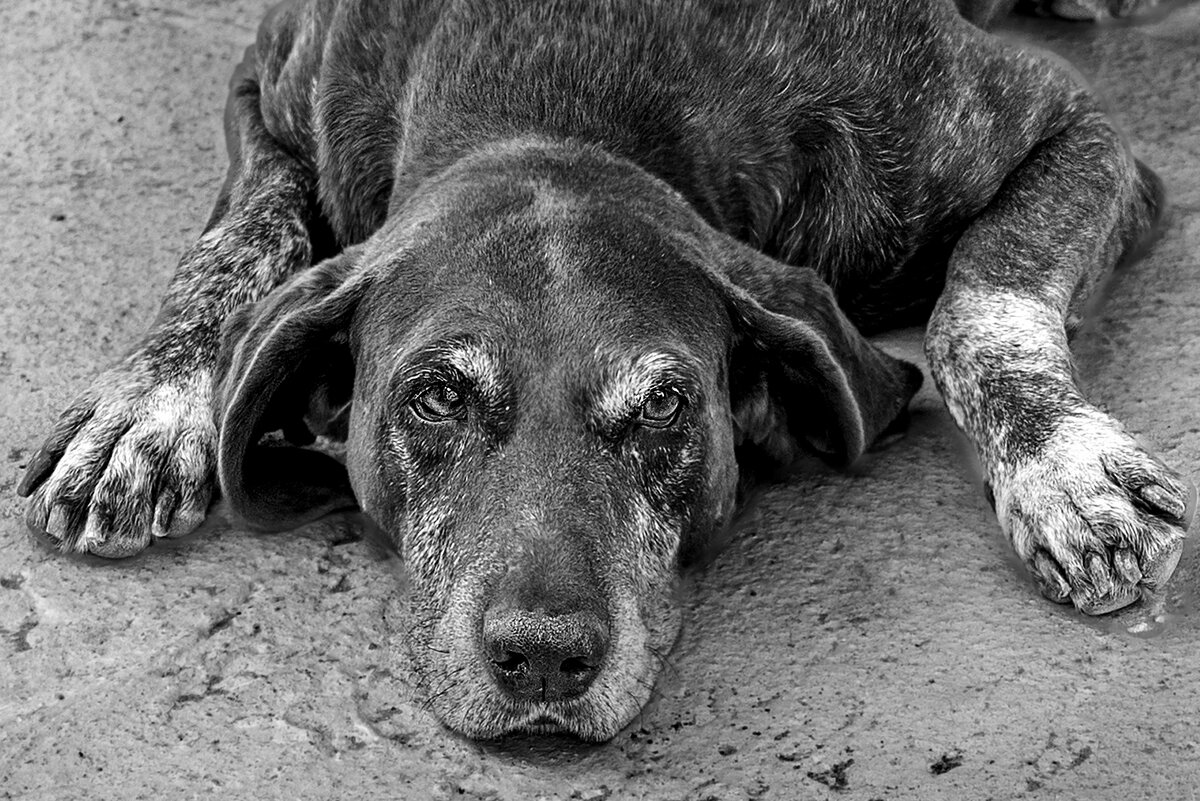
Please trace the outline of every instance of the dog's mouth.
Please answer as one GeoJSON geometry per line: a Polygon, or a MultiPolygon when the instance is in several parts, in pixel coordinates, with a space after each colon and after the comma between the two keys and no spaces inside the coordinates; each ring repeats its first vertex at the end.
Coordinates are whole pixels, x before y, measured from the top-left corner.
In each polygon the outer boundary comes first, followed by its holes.
{"type": "Polygon", "coordinates": [[[579,696],[564,700],[540,702],[513,698],[482,675],[458,684],[456,698],[441,695],[430,702],[431,711],[448,727],[471,738],[492,741],[509,737],[542,736],[573,738],[586,742],[602,742],[611,739],[638,713],[645,700],[617,685],[595,687],[579,696]],[[629,699],[623,708],[614,702],[614,697],[629,699]]]}
{"type": "Polygon", "coordinates": [[[517,724],[510,733],[541,735],[556,735],[563,734],[574,735],[575,733],[566,727],[562,721],[549,713],[543,712],[517,724]]]}
{"type": "Polygon", "coordinates": [[[485,739],[500,738],[511,736],[560,736],[576,738],[586,741],[606,740],[613,735],[608,729],[614,722],[601,720],[595,699],[586,695],[563,702],[554,702],[531,705],[525,704],[514,705],[506,698],[494,707],[492,718],[494,729],[485,739]]]}

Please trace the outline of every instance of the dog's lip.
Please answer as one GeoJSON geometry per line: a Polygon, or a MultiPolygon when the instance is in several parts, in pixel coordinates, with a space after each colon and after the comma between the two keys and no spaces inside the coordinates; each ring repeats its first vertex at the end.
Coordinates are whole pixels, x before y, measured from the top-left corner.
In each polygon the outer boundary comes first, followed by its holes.
{"type": "Polygon", "coordinates": [[[542,714],[532,719],[529,719],[519,724],[515,730],[526,733],[537,734],[552,734],[567,733],[567,731],[561,722],[547,714],[542,714]]]}
{"type": "Polygon", "coordinates": [[[565,714],[565,710],[556,710],[550,706],[540,706],[523,715],[514,717],[507,728],[507,733],[521,733],[542,735],[555,734],[578,734],[575,726],[571,725],[569,715],[565,714]]]}

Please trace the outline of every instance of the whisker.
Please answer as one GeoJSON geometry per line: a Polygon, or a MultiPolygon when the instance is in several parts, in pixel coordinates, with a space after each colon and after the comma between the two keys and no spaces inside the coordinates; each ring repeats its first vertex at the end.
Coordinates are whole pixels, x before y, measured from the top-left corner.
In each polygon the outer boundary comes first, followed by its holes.
{"type": "Polygon", "coordinates": [[[665,653],[659,649],[655,647],[647,645],[645,648],[648,653],[655,658],[661,670],[669,671],[672,676],[677,678],[679,674],[676,665],[670,658],[669,652],[665,653]]]}

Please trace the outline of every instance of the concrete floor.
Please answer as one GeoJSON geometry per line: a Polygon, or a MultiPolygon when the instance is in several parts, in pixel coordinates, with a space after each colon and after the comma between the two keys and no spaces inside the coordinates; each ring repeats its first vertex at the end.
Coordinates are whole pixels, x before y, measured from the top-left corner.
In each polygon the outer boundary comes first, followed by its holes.
{"type": "MultiPolygon", "coordinates": [[[[219,122],[227,78],[268,0],[8,0],[0,33],[0,228],[7,251],[0,265],[0,502],[0,798],[577,799],[781,799],[1190,798],[1200,784],[1200,613],[1195,602],[1200,558],[1189,548],[1157,622],[1145,607],[1100,622],[1043,601],[1009,557],[941,402],[927,389],[917,398],[911,435],[846,476],[817,470],[769,493],[734,543],[690,583],[684,633],[650,708],[611,744],[587,747],[554,740],[482,745],[448,735],[413,699],[393,647],[388,610],[400,591],[402,572],[386,554],[353,536],[352,523],[324,523],[293,534],[257,537],[213,521],[206,534],[117,564],[63,559],[36,547],[23,530],[14,484],[53,417],[99,367],[121,354],[150,318],[182,247],[196,235],[226,168],[219,122]]],[[[1194,480],[1200,460],[1200,274],[1200,5],[1175,3],[1143,24],[1098,26],[1024,22],[1020,34],[1069,56],[1100,87],[1142,158],[1164,176],[1175,205],[1165,236],[1150,256],[1118,277],[1101,319],[1080,345],[1080,366],[1091,394],[1194,480]]],[[[895,351],[919,361],[918,335],[906,331],[886,339],[895,351]]]]}

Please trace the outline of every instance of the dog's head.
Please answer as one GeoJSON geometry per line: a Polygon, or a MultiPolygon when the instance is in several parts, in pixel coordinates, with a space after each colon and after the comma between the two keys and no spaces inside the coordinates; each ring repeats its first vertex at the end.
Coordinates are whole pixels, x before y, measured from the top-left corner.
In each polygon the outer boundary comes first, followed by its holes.
{"type": "Polygon", "coordinates": [[[525,144],[476,153],[425,184],[371,240],[301,274],[237,320],[224,356],[219,403],[221,484],[234,510],[254,525],[281,528],[355,501],[389,534],[412,575],[410,652],[432,707],[447,725],[472,737],[492,737],[515,731],[562,730],[593,741],[613,737],[643,706],[680,627],[675,592],[681,564],[730,521],[740,476],[735,451],[751,445],[785,462],[804,446],[849,463],[901,412],[919,383],[920,373],[865,343],[837,310],[828,289],[806,271],[783,267],[711,229],[666,185],[630,165],[584,148],[525,144]],[[347,470],[320,453],[264,445],[259,438],[271,431],[307,433],[302,421],[320,432],[345,436],[347,470]]]}

